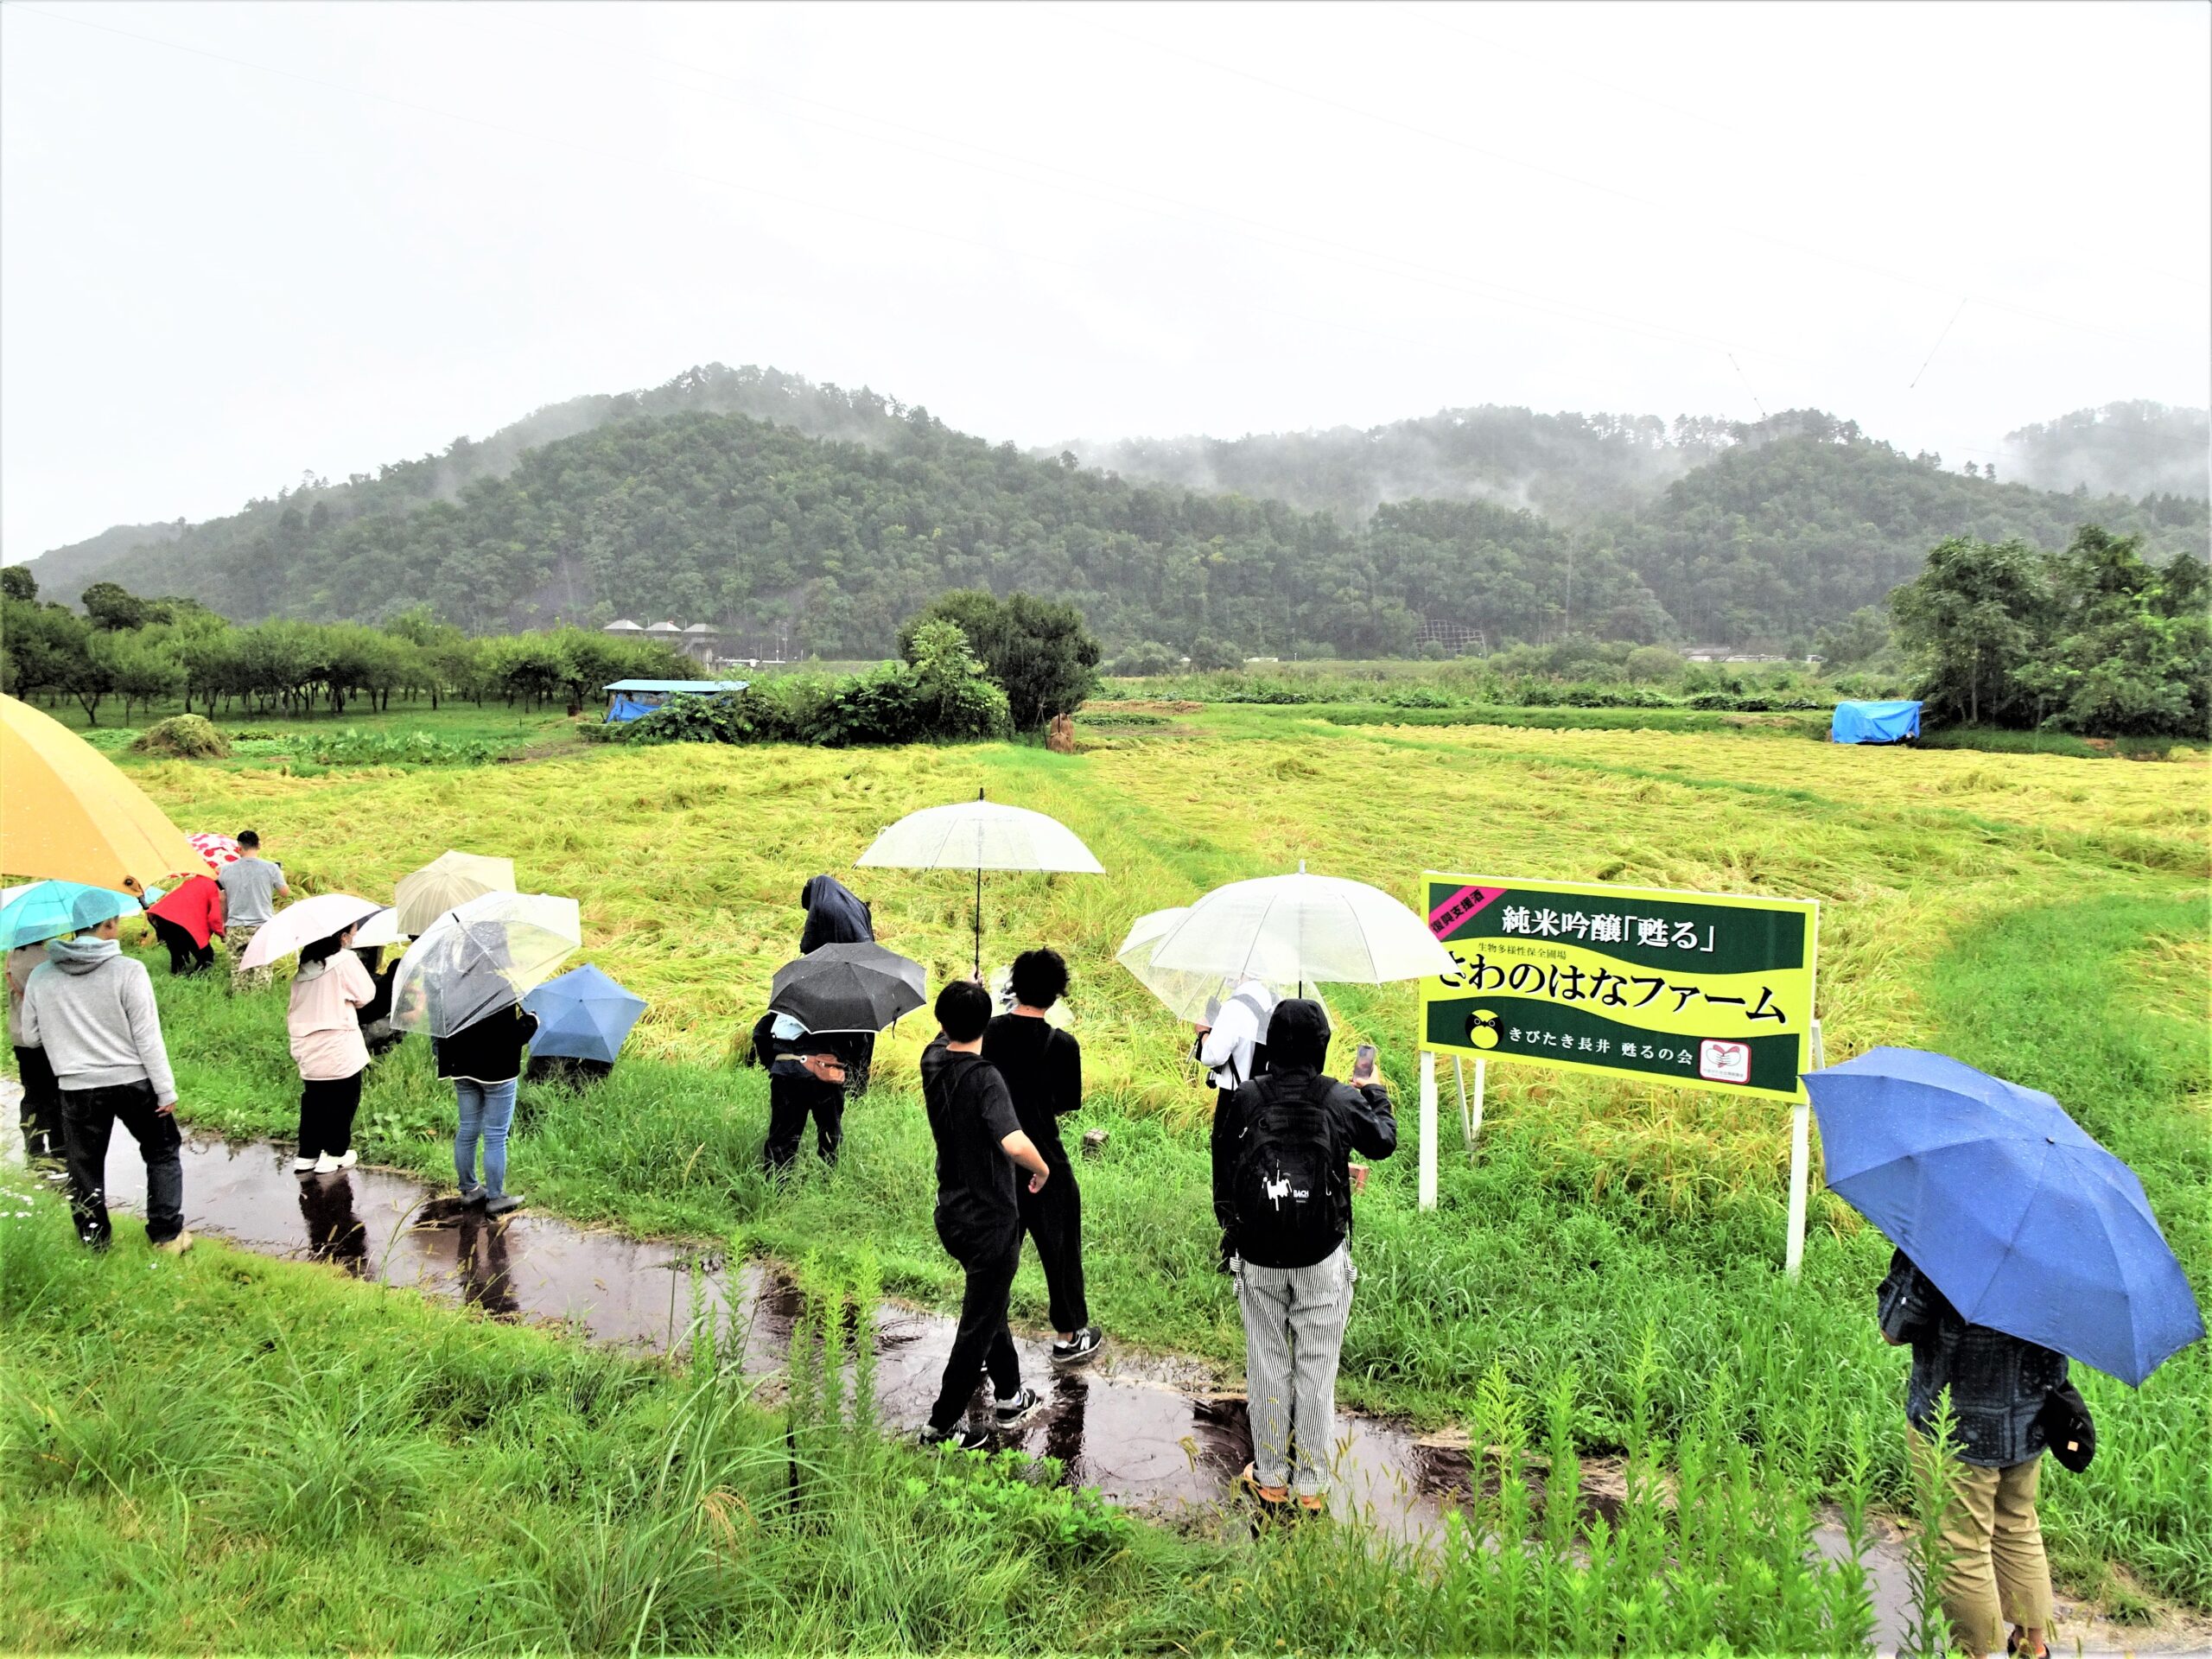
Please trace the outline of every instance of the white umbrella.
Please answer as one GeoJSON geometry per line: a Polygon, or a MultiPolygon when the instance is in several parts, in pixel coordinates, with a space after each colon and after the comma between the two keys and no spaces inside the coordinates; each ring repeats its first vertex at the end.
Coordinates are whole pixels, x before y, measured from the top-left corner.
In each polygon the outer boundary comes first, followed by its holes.
{"type": "Polygon", "coordinates": [[[440,916],[486,893],[513,893],[517,890],[514,867],[511,859],[449,850],[424,867],[401,878],[396,887],[394,901],[399,933],[410,937],[420,936],[440,916]]]}
{"type": "Polygon", "coordinates": [[[581,918],[576,900],[551,895],[490,892],[436,918],[417,938],[400,963],[393,984],[391,1023],[403,1030],[428,1030],[436,1038],[448,1037],[482,1017],[514,1003],[551,976],[567,957],[581,947],[581,918]]]}
{"type": "Polygon", "coordinates": [[[976,801],[919,810],[883,830],[855,863],[862,868],[954,868],[976,872],[976,968],[980,976],[982,877],[985,870],[1103,874],[1103,867],[1074,832],[1044,813],[987,801],[980,789],[976,801]]]}
{"type": "Polygon", "coordinates": [[[355,944],[372,945],[391,943],[397,937],[391,908],[343,893],[317,894],[287,906],[257,931],[238,964],[245,969],[266,966],[279,957],[295,953],[308,944],[340,932],[352,925],[361,924],[355,944]]]}
{"type": "MultiPolygon", "coordinates": [[[[1177,1020],[1190,1022],[1209,1021],[1219,1001],[1226,998],[1244,976],[1205,969],[1168,969],[1159,966],[1154,957],[1160,943],[1190,914],[1191,906],[1180,906],[1149,912],[1133,923],[1116,957],[1177,1020]]],[[[1298,982],[1288,979],[1269,984],[1279,997],[1297,995],[1298,982]]]]}
{"type": "Polygon", "coordinates": [[[1302,866],[1297,874],[1231,883],[1205,896],[1157,939],[1149,961],[1155,971],[1202,972],[1235,978],[1255,977],[1271,984],[1302,985],[1306,982],[1376,983],[1455,972],[1454,961],[1413,910],[1376,887],[1348,880],[1307,874],[1302,866]]]}

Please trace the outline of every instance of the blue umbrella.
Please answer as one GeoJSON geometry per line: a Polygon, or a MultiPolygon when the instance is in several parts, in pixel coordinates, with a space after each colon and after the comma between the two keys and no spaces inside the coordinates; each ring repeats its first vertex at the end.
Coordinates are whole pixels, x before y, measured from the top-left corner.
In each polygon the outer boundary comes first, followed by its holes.
{"type": "Polygon", "coordinates": [[[2139,1386],[2166,1357],[2205,1333],[2190,1283],[2159,1230],[2135,1173],[2082,1129],[2050,1095],[1991,1077],[1945,1055],[1885,1046],[1804,1077],[1820,1124],[1827,1183],[1910,1256],[1966,1319],[2057,1351],[2139,1386]]]}
{"type": "Polygon", "coordinates": [[[523,1007],[539,1019],[539,1029],[529,1046],[533,1057],[566,1058],[613,1063],[629,1032],[648,1006],[644,1000],[626,990],[594,966],[586,964],[538,986],[524,999],[523,1007]]]}
{"type": "Polygon", "coordinates": [[[140,901],[130,893],[60,880],[48,880],[28,885],[0,908],[0,950],[45,940],[95,925],[112,918],[137,913],[140,901]]]}

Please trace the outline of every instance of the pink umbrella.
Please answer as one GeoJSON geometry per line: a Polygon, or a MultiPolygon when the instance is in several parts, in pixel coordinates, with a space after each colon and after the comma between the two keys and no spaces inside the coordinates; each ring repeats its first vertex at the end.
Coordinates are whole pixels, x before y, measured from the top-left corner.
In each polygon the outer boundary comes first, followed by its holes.
{"type": "Polygon", "coordinates": [[[218,834],[204,832],[188,836],[188,842],[206,860],[211,868],[219,870],[221,867],[239,858],[241,854],[238,842],[231,837],[218,834]]]}

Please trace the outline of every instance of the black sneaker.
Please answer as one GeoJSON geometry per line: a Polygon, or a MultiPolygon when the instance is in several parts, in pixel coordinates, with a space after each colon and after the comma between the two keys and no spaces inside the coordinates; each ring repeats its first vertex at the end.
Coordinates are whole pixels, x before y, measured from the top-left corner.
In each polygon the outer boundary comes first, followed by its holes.
{"type": "Polygon", "coordinates": [[[995,1402],[995,1424],[1001,1431],[1017,1427],[1031,1420],[1046,1404],[1044,1397],[1033,1389],[1024,1386],[1012,1402],[995,1402]]]}
{"type": "Polygon", "coordinates": [[[945,1430],[926,1426],[916,1435],[917,1444],[925,1448],[944,1447],[961,1451],[975,1451],[985,1449],[989,1444],[989,1435],[984,1431],[963,1423],[945,1430]]]}
{"type": "Polygon", "coordinates": [[[483,1206],[487,1216],[495,1217],[505,1215],[523,1207],[526,1200],[519,1194],[506,1193],[497,1196],[487,1196],[483,1201],[483,1206]]]}
{"type": "Polygon", "coordinates": [[[1050,1352],[1051,1363],[1056,1366],[1072,1366],[1089,1363],[1103,1347],[1103,1333],[1096,1327],[1086,1326],[1075,1332],[1072,1341],[1065,1344],[1056,1341],[1052,1345],[1050,1352]]]}

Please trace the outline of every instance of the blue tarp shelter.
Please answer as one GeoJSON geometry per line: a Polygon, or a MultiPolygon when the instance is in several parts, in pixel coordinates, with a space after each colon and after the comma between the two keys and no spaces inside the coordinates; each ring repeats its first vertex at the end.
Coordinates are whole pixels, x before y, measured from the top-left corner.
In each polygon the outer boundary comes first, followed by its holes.
{"type": "Polygon", "coordinates": [[[709,696],[743,691],[750,682],[711,680],[678,681],[627,679],[609,683],[603,688],[610,697],[604,723],[623,723],[638,719],[663,705],[669,696],[677,695],[709,696]]]}
{"type": "Polygon", "coordinates": [[[1832,741],[1840,743],[1886,744],[1917,740],[1921,733],[1921,701],[1897,700],[1845,702],[1835,706],[1832,723],[1832,741]]]}

